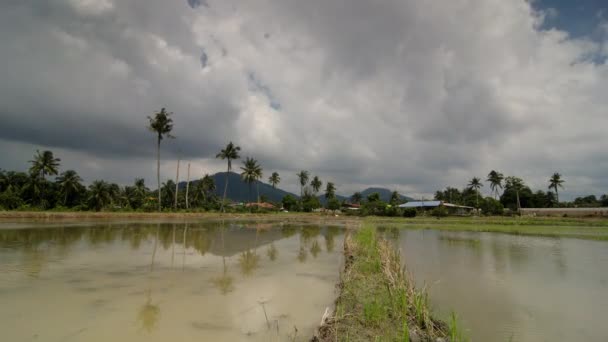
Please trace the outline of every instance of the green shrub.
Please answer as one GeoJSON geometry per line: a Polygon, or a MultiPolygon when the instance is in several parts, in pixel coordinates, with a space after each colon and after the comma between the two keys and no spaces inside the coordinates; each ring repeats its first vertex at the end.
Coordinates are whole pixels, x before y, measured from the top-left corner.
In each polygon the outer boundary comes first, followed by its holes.
{"type": "Polygon", "coordinates": [[[438,218],[444,217],[448,216],[448,210],[443,206],[438,206],[431,211],[431,215],[438,218]]]}
{"type": "Polygon", "coordinates": [[[411,218],[416,217],[417,213],[417,212],[415,208],[405,208],[403,211],[403,217],[406,217],[411,218]]]}

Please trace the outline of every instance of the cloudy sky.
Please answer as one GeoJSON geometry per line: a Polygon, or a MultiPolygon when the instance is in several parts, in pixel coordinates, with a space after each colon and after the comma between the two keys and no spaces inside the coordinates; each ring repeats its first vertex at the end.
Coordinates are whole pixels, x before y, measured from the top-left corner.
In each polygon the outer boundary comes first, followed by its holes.
{"type": "Polygon", "coordinates": [[[492,169],[524,178],[532,187],[545,189],[551,173],[560,171],[566,180],[565,200],[583,194],[608,192],[608,3],[604,0],[452,0],[448,1],[396,0],[3,0],[0,7],[0,169],[26,170],[35,149],[51,149],[62,161],[62,169],[75,168],[87,182],[101,178],[127,185],[142,175],[150,185],[155,184],[155,136],[146,129],[147,117],[164,106],[174,113],[176,139],[162,142],[162,178],[174,177],[177,157],[192,162],[192,177],[224,170],[225,165],[213,157],[230,139],[243,148],[243,155],[260,159],[267,177],[274,170],[283,176],[282,188],[297,191],[295,172],[303,168],[337,184],[340,193],[348,194],[368,186],[384,186],[412,196],[426,196],[448,185],[463,187],[472,176],[484,177],[492,169]]]}

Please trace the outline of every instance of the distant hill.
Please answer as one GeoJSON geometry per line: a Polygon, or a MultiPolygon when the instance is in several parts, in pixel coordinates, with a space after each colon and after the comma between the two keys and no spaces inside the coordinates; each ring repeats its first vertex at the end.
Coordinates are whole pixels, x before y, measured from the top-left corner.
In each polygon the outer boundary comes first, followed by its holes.
{"type": "MultiPolygon", "coordinates": [[[[251,192],[248,184],[241,180],[240,174],[229,172],[228,182],[227,197],[233,201],[238,202],[242,202],[257,201],[257,193],[256,188],[259,184],[259,192],[260,196],[265,195],[271,202],[279,202],[288,194],[298,198],[299,196],[289,192],[287,192],[278,188],[274,188],[270,185],[259,181],[251,185],[251,192]]],[[[216,187],[215,195],[222,197],[226,178],[226,172],[220,172],[211,176],[214,180],[216,187]]],[[[179,187],[185,190],[186,182],[180,182],[179,187]]],[[[199,180],[191,181],[191,187],[199,180]]]]}
{"type": "MultiPolygon", "coordinates": [[[[378,193],[379,194],[382,201],[389,202],[393,191],[390,190],[385,188],[377,188],[371,187],[362,191],[361,193],[364,199],[369,195],[374,193],[378,193]]],[[[400,194],[401,200],[404,201],[413,201],[414,199],[410,197],[406,196],[400,194]]]]}
{"type": "MultiPolygon", "coordinates": [[[[271,202],[279,202],[288,194],[296,198],[300,196],[283,190],[279,188],[274,188],[270,185],[259,181],[252,184],[250,194],[248,184],[241,180],[240,175],[230,171],[228,180],[229,184],[227,192],[227,197],[233,201],[238,202],[244,202],[255,201],[257,197],[256,186],[259,186],[260,196],[265,195],[271,202]]],[[[381,200],[388,202],[392,193],[391,190],[384,188],[370,188],[360,191],[364,199],[370,194],[375,193],[379,193],[381,200]]],[[[220,172],[211,176],[214,180],[216,187],[215,195],[222,197],[223,195],[226,172],[220,172]]],[[[339,201],[350,201],[350,196],[335,195],[339,201]]],[[[318,196],[321,203],[325,206],[326,200],[323,194],[318,196]]],[[[407,196],[401,195],[402,201],[412,201],[413,199],[407,196]]],[[[187,182],[180,182],[179,189],[185,189],[187,182]]],[[[198,180],[191,181],[191,187],[195,184],[198,180]]]]}

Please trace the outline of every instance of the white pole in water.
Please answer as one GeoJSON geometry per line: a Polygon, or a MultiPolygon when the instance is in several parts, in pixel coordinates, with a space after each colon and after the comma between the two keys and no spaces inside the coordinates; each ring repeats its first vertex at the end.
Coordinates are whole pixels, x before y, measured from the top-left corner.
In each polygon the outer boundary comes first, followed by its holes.
{"type": "Polygon", "coordinates": [[[189,192],[190,174],[190,163],[188,163],[187,176],[186,193],[186,209],[189,209],[189,196],[188,198],[189,192]]]}
{"type": "Polygon", "coordinates": [[[177,167],[176,180],[175,201],[174,205],[175,209],[177,209],[178,199],[178,191],[179,177],[179,173],[180,159],[178,156],[177,167]]]}

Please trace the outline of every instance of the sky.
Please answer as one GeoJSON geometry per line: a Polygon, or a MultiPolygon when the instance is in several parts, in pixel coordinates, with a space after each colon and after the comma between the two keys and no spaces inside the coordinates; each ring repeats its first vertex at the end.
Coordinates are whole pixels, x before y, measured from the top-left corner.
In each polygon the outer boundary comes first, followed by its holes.
{"type": "Polygon", "coordinates": [[[62,169],[76,169],[88,184],[97,178],[128,185],[141,176],[152,188],[155,183],[155,135],[146,129],[147,117],[164,107],[173,113],[175,139],[163,140],[161,152],[161,178],[174,178],[177,159],[191,163],[191,179],[224,170],[226,165],[214,157],[230,140],[242,147],[242,155],[259,159],[267,178],[274,170],[281,174],[283,189],[299,192],[295,173],[303,169],[337,185],[338,193],[348,195],[372,185],[386,187],[414,197],[427,197],[447,186],[463,188],[474,175],[484,179],[491,169],[523,178],[532,188],[546,190],[551,173],[560,172],[567,183],[559,198],[568,199],[583,195],[608,193],[608,95],[608,3],[603,0],[463,0],[441,1],[411,0],[57,0],[37,1],[9,0],[0,2],[0,169],[26,170],[35,151],[50,149],[61,159],[62,169]]]}

